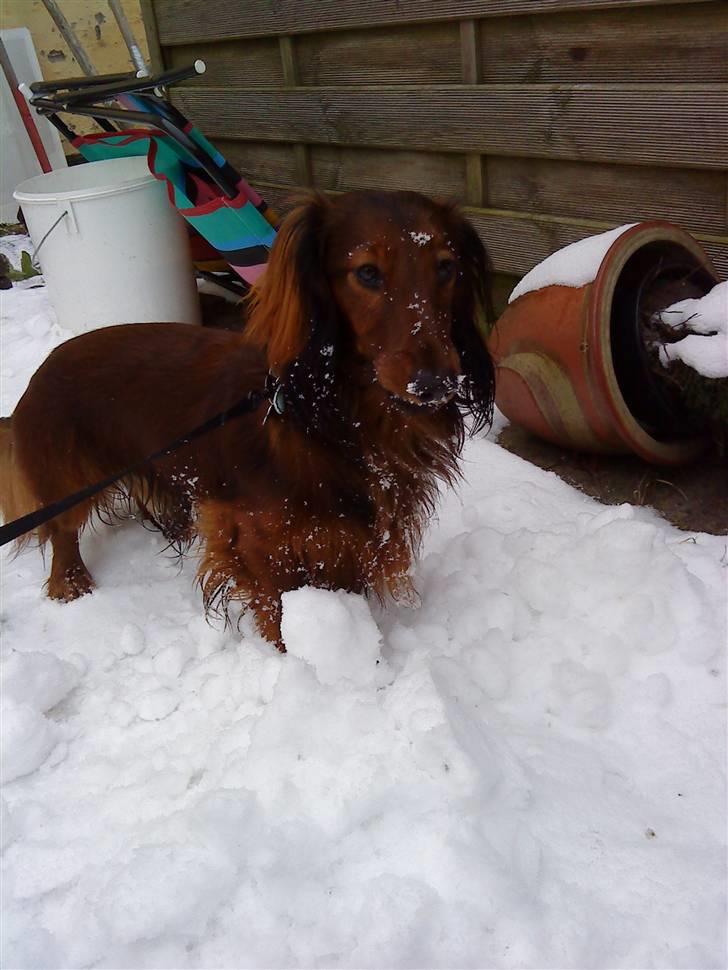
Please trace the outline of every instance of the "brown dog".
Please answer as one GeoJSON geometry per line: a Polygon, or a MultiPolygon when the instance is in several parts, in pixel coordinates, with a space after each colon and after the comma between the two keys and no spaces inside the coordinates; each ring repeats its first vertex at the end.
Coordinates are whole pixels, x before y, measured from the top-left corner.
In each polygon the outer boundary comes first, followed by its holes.
{"type": "Polygon", "coordinates": [[[354,192],[331,201],[312,195],[287,218],[273,247],[268,269],[250,301],[248,322],[242,334],[174,324],[140,324],[106,328],[77,337],[58,347],[37,371],[12,416],[0,425],[0,503],[6,522],[132,465],[264,385],[270,373],[280,382],[276,411],[267,401],[102,494],[52,520],[37,533],[54,548],[48,595],[67,601],[91,590],[94,584],[79,554],[78,533],[95,510],[112,509],[120,494],[131,496],[174,543],[202,538],[201,581],[206,607],[238,599],[253,609],[261,632],[279,646],[281,593],[306,584],[383,595],[406,590],[411,559],[436,498],[438,481],[454,482],[468,412],[476,431],[490,418],[494,391],[493,368],[481,335],[486,299],[486,256],[477,234],[456,209],[413,193],[354,192]]]}

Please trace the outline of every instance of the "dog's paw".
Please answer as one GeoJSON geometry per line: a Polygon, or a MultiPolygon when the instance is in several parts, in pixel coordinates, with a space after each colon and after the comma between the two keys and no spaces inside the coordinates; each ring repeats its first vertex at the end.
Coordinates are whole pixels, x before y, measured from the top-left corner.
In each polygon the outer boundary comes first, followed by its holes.
{"type": "Polygon", "coordinates": [[[408,574],[393,577],[390,583],[390,590],[392,598],[399,606],[412,609],[418,609],[421,605],[421,597],[408,574]]]}
{"type": "Polygon", "coordinates": [[[94,590],[95,584],[91,576],[84,566],[76,567],[68,570],[59,578],[50,577],[47,586],[47,593],[49,598],[65,602],[70,602],[94,590]]]}

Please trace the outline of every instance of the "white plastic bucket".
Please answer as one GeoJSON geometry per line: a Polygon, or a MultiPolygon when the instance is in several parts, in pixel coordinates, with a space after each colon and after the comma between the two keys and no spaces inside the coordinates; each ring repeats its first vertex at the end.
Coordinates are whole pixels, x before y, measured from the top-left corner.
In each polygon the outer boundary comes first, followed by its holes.
{"type": "Polygon", "coordinates": [[[20,203],[60,325],[77,334],[106,325],[141,322],[200,322],[200,308],[184,221],[168,200],[165,185],[150,174],[145,157],[130,157],[87,163],[34,177],[18,185],[13,197],[20,203]]]}

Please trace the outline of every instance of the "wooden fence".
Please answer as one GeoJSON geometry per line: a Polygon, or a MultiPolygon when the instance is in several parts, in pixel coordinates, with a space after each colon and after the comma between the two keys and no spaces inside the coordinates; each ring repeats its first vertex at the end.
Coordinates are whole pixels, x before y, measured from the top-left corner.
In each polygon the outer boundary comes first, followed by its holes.
{"type": "Polygon", "coordinates": [[[175,101],[267,198],[281,208],[297,186],[312,185],[331,192],[361,187],[408,188],[462,200],[488,247],[497,273],[507,275],[504,285],[564,244],[628,221],[661,217],[679,223],[701,240],[723,275],[728,275],[728,3],[718,0],[255,0],[141,0],[156,66],[179,66],[201,56],[208,64],[207,74],[176,89],[175,101]]]}

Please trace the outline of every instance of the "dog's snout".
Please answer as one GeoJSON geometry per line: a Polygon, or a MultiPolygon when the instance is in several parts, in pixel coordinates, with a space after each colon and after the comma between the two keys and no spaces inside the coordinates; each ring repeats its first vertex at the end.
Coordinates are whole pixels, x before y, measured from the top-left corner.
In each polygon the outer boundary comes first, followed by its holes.
{"type": "Polygon", "coordinates": [[[457,376],[451,371],[433,371],[421,369],[415,373],[407,388],[408,392],[416,398],[421,404],[436,404],[451,400],[457,389],[458,383],[457,376]]]}

